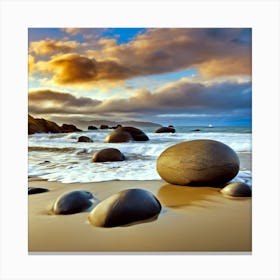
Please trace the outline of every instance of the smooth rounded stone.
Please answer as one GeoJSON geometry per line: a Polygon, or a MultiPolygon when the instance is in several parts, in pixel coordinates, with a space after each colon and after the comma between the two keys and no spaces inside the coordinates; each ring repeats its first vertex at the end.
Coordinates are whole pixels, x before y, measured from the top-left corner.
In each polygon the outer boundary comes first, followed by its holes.
{"type": "Polygon", "coordinates": [[[133,127],[120,127],[115,130],[117,132],[129,132],[132,137],[134,141],[148,141],[149,139],[147,135],[141,130],[137,128],[133,127]]]}
{"type": "Polygon", "coordinates": [[[92,158],[92,162],[106,162],[121,161],[125,160],[125,156],[117,149],[113,148],[105,148],[107,149],[103,149],[94,153],[92,158]]]}
{"type": "Polygon", "coordinates": [[[49,190],[45,188],[35,187],[28,187],[28,195],[36,194],[40,193],[49,192],[49,190]]]}
{"type": "Polygon", "coordinates": [[[169,183],[177,185],[204,186],[211,185],[222,185],[226,183],[236,176],[239,170],[240,163],[237,154],[228,146],[220,142],[212,140],[193,140],[180,143],[167,148],[157,159],[157,171],[161,177],[163,179],[169,183]]]}
{"type": "Polygon", "coordinates": [[[133,141],[131,134],[125,131],[114,131],[107,135],[105,142],[110,143],[119,143],[133,141]]]}
{"type": "Polygon", "coordinates": [[[153,194],[145,190],[141,189],[128,189],[115,194],[106,199],[98,204],[91,212],[89,216],[89,219],[92,224],[99,227],[113,227],[130,224],[134,222],[141,221],[157,217],[161,210],[161,204],[153,194]]]}
{"type": "Polygon", "coordinates": [[[90,192],[81,190],[79,191],[74,191],[64,194],[63,194],[59,197],[58,197],[53,206],[53,212],[58,215],[64,215],[78,213],[83,211],[87,209],[92,206],[93,202],[90,200],[94,199],[93,195],[90,192]]]}
{"type": "Polygon", "coordinates": [[[92,142],[94,141],[90,138],[86,136],[81,136],[78,138],[78,142],[92,142]]]}
{"type": "Polygon", "coordinates": [[[154,133],[175,133],[175,131],[176,131],[174,127],[161,127],[157,129],[157,131],[156,129],[154,133]]]}
{"type": "Polygon", "coordinates": [[[221,191],[224,195],[236,197],[251,197],[252,195],[251,189],[250,186],[245,183],[241,182],[232,182],[234,183],[230,183],[224,187],[221,191]]]}
{"type": "Polygon", "coordinates": [[[94,126],[90,125],[89,127],[88,125],[88,130],[97,130],[98,128],[94,126]]]}

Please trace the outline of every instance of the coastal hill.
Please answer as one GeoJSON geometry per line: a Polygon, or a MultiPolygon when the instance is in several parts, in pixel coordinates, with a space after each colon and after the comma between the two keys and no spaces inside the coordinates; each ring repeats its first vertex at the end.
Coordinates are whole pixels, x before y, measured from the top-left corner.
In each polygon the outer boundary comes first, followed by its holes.
{"type": "Polygon", "coordinates": [[[28,134],[41,133],[58,133],[75,132],[82,131],[75,126],[70,124],[64,124],[61,126],[58,125],[54,122],[49,121],[42,118],[41,119],[32,117],[31,115],[28,115],[28,134]]]}
{"type": "MultiPolygon", "coordinates": [[[[28,114],[28,134],[41,133],[59,133],[76,132],[83,131],[72,124],[63,124],[60,127],[57,123],[41,118],[35,118],[28,114]]],[[[86,130],[89,125],[93,125],[99,127],[102,125],[106,125],[109,127],[113,127],[119,124],[123,126],[146,127],[159,127],[162,125],[155,123],[151,122],[131,121],[119,122],[104,120],[94,120],[90,121],[79,121],[78,123],[74,122],[80,127],[82,127],[86,130]]]]}

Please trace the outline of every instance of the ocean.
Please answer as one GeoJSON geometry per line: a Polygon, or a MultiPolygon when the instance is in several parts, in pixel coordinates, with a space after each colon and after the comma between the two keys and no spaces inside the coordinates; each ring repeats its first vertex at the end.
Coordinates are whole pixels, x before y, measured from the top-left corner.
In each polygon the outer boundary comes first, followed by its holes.
{"type": "MultiPolygon", "coordinates": [[[[28,177],[40,177],[49,181],[56,181],[64,183],[85,182],[96,182],[116,180],[156,180],[161,179],[156,170],[156,161],[159,155],[167,148],[175,144],[185,141],[197,139],[210,139],[220,141],[229,146],[238,153],[247,152],[252,153],[251,139],[252,135],[251,127],[199,127],[183,126],[181,127],[176,127],[176,133],[153,133],[157,127],[137,127],[147,134],[150,140],[146,142],[108,143],[104,143],[106,136],[113,130],[98,130],[73,133],[45,134],[34,134],[28,136],[28,177]],[[103,148],[118,148],[125,156],[127,160],[120,162],[93,163],[91,160],[93,153],[103,148]],[[77,139],[83,135],[90,137],[95,142],[91,143],[78,143],[77,139]]],[[[251,170],[241,170],[233,181],[242,181],[247,183],[251,186],[251,170]]]]}

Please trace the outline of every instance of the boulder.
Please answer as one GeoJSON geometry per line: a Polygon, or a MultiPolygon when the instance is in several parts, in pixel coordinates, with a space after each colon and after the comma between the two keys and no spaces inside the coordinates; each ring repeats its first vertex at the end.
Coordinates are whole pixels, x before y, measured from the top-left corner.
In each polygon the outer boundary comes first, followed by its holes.
{"type": "Polygon", "coordinates": [[[100,129],[109,129],[109,126],[107,125],[101,124],[100,127],[100,129]]]}
{"type": "Polygon", "coordinates": [[[239,197],[251,197],[252,195],[251,189],[250,186],[245,183],[241,182],[235,182],[227,184],[222,190],[221,188],[221,193],[228,196],[239,197]]]}
{"type": "Polygon", "coordinates": [[[91,223],[96,226],[101,227],[113,227],[130,224],[139,221],[141,221],[157,217],[161,210],[161,204],[153,194],[145,190],[141,189],[128,189],[115,194],[106,199],[98,204],[91,212],[88,217],[91,223]]]}
{"type": "Polygon", "coordinates": [[[158,128],[158,129],[153,132],[155,133],[175,133],[175,128],[173,127],[162,127],[158,128]]]}
{"type": "Polygon", "coordinates": [[[41,193],[48,192],[49,190],[45,188],[35,187],[28,187],[28,195],[31,195],[41,193]]]}
{"type": "Polygon", "coordinates": [[[78,142],[92,142],[94,141],[90,138],[86,136],[81,136],[78,138],[78,142]]]}
{"type": "Polygon", "coordinates": [[[194,132],[198,132],[202,130],[199,129],[194,129],[190,131],[194,132]]]}
{"type": "Polygon", "coordinates": [[[54,214],[60,215],[64,215],[78,213],[83,211],[87,209],[93,205],[92,199],[95,199],[91,193],[87,191],[74,191],[64,194],[63,194],[59,197],[58,197],[53,206],[53,210],[54,214]]]}
{"type": "Polygon", "coordinates": [[[239,170],[240,163],[237,154],[228,146],[220,142],[212,140],[193,140],[184,142],[171,146],[161,153],[157,160],[157,171],[162,178],[169,183],[177,185],[188,185],[193,186],[206,185],[222,185],[226,183],[236,176],[239,170]]]}
{"type": "Polygon", "coordinates": [[[147,135],[141,130],[137,128],[133,127],[123,126],[125,127],[120,127],[115,130],[117,132],[128,132],[132,137],[134,141],[148,141],[149,139],[147,135]]]}
{"type": "Polygon", "coordinates": [[[98,128],[94,126],[88,126],[88,130],[97,130],[98,128]]]}
{"type": "Polygon", "coordinates": [[[117,143],[133,141],[131,134],[125,131],[113,131],[106,137],[105,142],[110,143],[117,143]]]}
{"type": "Polygon", "coordinates": [[[124,155],[117,149],[113,148],[105,148],[107,149],[103,149],[94,153],[92,158],[92,162],[107,162],[120,161],[124,161],[125,159],[124,155]]]}
{"type": "Polygon", "coordinates": [[[61,127],[62,131],[60,132],[64,133],[73,132],[79,132],[83,130],[78,129],[75,125],[69,124],[63,124],[61,127]]]}

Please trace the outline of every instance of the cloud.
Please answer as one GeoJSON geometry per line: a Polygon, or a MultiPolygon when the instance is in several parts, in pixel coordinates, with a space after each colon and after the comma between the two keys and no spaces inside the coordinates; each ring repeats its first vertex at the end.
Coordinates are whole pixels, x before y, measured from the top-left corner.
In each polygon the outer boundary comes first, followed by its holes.
{"type": "Polygon", "coordinates": [[[70,93],[66,93],[58,92],[50,90],[38,90],[29,92],[28,99],[29,114],[55,114],[53,113],[62,114],[81,114],[79,113],[87,114],[92,113],[94,107],[101,103],[101,101],[90,98],[83,97],[77,98],[70,93]]]}
{"type": "Polygon", "coordinates": [[[44,39],[46,40],[34,41],[36,42],[31,42],[30,47],[30,52],[35,54],[38,55],[46,55],[51,54],[57,52],[65,53],[70,52],[75,49],[79,47],[79,43],[75,41],[64,41],[49,39],[44,39]]]}
{"type": "Polygon", "coordinates": [[[74,85],[83,83],[87,84],[90,83],[94,84],[96,82],[104,80],[117,81],[121,80],[126,79],[135,75],[135,72],[126,67],[120,65],[114,61],[107,60],[105,61],[98,61],[76,54],[67,54],[63,55],[59,55],[54,57],[49,61],[41,61],[37,63],[37,69],[42,73],[51,74],[53,82],[60,85],[74,85]]]}
{"type": "Polygon", "coordinates": [[[199,116],[203,117],[210,115],[222,116],[229,118],[234,115],[237,116],[246,116],[250,119],[251,109],[251,82],[245,82],[239,83],[226,81],[211,83],[193,82],[188,79],[184,79],[167,84],[152,93],[147,90],[137,90],[131,97],[124,99],[114,98],[101,101],[88,98],[75,98],[72,94],[43,90],[29,93],[29,112],[34,114],[50,114],[65,115],[65,113],[73,115],[95,116],[97,115],[102,116],[110,114],[112,117],[137,115],[142,117],[162,115],[179,115],[186,114],[190,116],[199,116]]]}
{"type": "MultiPolygon", "coordinates": [[[[219,77],[235,75],[251,75],[251,34],[250,29],[230,28],[159,28],[157,29],[150,29],[138,35],[132,40],[127,43],[118,44],[116,38],[101,38],[81,44],[75,41],[57,41],[49,39],[31,43],[31,50],[35,55],[42,54],[50,54],[58,51],[61,53],[44,61],[38,61],[36,69],[42,74],[48,74],[53,82],[60,85],[79,85],[80,83],[94,87],[98,81],[108,82],[113,81],[124,81],[130,78],[159,74],[187,69],[198,69],[199,74],[206,77],[219,77]]],[[[64,31],[70,34],[84,33],[88,35],[91,33],[102,32],[98,29],[75,29],[71,28],[64,31]]]]}

